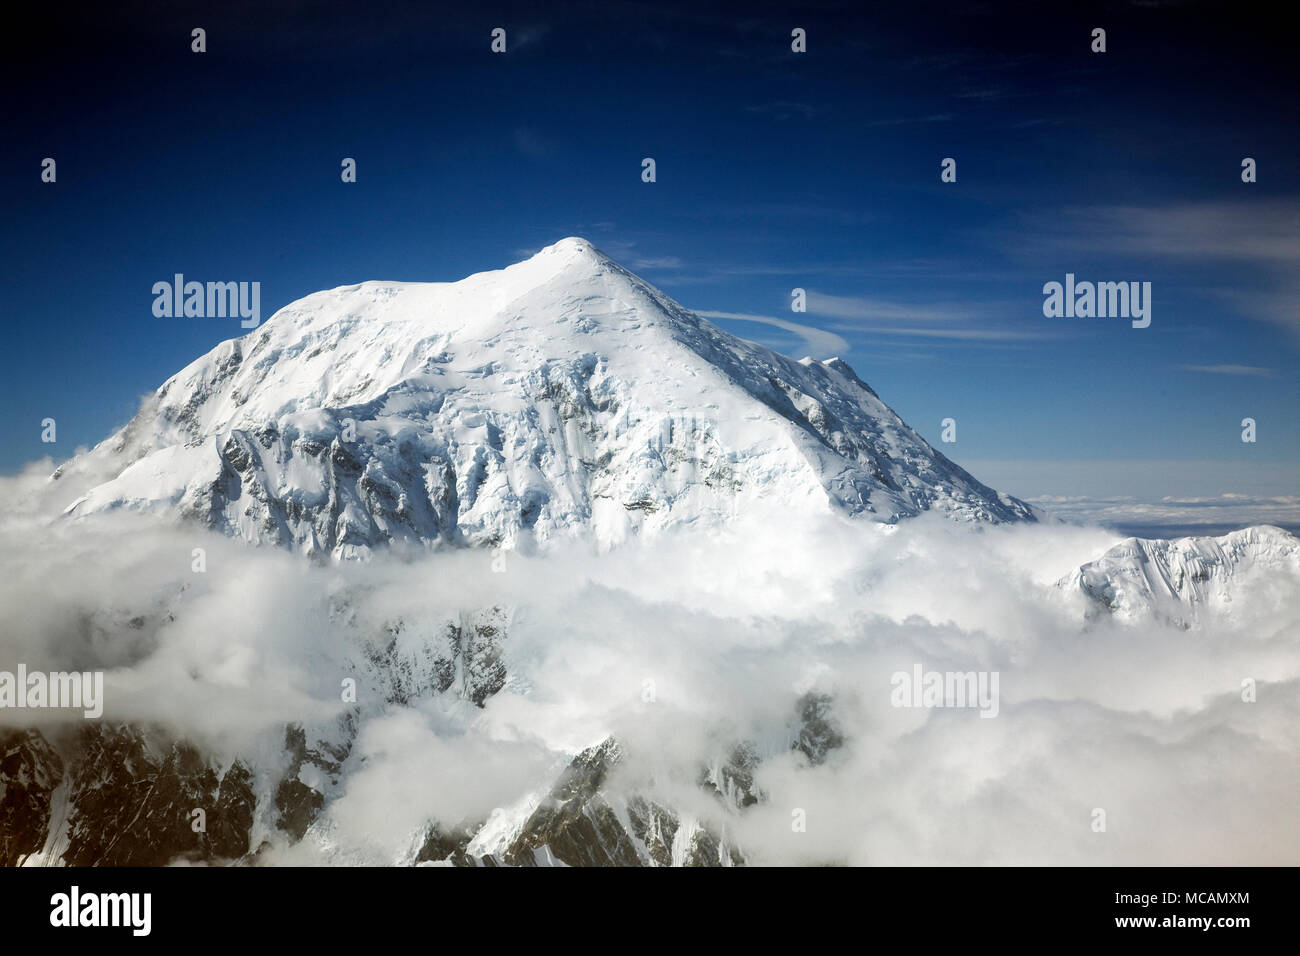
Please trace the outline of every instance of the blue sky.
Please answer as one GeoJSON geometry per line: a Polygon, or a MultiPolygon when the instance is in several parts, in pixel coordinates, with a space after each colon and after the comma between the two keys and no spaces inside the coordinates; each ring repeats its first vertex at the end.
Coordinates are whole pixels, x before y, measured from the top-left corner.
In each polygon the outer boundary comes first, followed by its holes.
{"type": "Polygon", "coordinates": [[[742,17],[665,4],[331,6],[307,2],[269,10],[260,4],[128,4],[110,13],[50,13],[2,66],[15,106],[3,130],[1,272],[6,339],[0,471],[97,441],[131,417],[140,396],[221,340],[241,334],[237,319],[155,319],[151,286],[179,272],[196,280],[261,281],[263,316],[314,290],[370,279],[447,280],[507,264],[566,235],[583,235],[693,310],[806,324],[807,334],[752,320],[716,318],[721,326],[795,355],[841,353],[912,426],[938,445],[942,418],[958,420],[958,443],[939,446],[957,461],[1056,463],[1056,478],[1011,477],[1017,495],[1054,494],[1081,461],[1097,462],[1095,486],[1126,483],[1125,462],[1215,462],[1203,493],[1231,492],[1267,463],[1274,496],[1299,491],[1300,191],[1297,186],[1296,70],[1288,36],[1223,5],[1104,3],[1074,14],[1014,3],[989,7],[744,4],[742,17]],[[1152,282],[1152,326],[1134,330],[1126,319],[1044,318],[1042,286],[1070,272],[1082,280],[1152,282]],[[58,420],[58,445],[40,443],[40,421],[58,420]],[[189,52],[192,27],[206,28],[208,53],[189,52]],[[791,313],[791,288],[809,291],[808,313],[791,313]],[[790,52],[791,28],[807,29],[808,53],[790,52]],[[507,29],[507,54],[489,52],[493,27],[507,29]],[[1257,419],[1258,443],[1241,443],[1241,418],[1257,419]],[[357,159],[358,182],[340,182],[341,158],[357,159]],[[39,181],[43,157],[57,159],[57,184],[39,181]],[[1258,183],[1241,183],[1240,161],[1257,159],[1258,183]],[[942,158],[957,159],[957,183],[940,182],[942,158]],[[1090,32],[1107,29],[1107,53],[1090,52],[1090,32]],[[641,182],[641,159],[656,159],[657,182],[641,182]]]}

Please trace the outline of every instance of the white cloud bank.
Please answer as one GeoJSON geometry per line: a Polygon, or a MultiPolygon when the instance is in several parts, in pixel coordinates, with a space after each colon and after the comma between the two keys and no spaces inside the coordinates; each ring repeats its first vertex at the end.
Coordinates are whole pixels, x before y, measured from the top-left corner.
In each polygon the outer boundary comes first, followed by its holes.
{"type": "Polygon", "coordinates": [[[1083,600],[1052,583],[1115,543],[1108,531],[1062,526],[969,529],[926,516],[893,529],[827,519],[820,527],[787,527],[776,514],[718,537],[682,535],[600,554],[575,547],[537,559],[510,555],[496,574],[488,554],[459,552],[335,567],[310,567],[294,556],[126,515],[91,523],[54,520],[34,508],[29,478],[0,481],[9,509],[0,527],[0,668],[107,669],[105,719],[158,721],[224,755],[275,755],[288,721],[327,721],[340,712],[340,679],[359,675],[363,714],[344,778],[303,842],[273,850],[270,861],[380,863],[407,859],[426,821],[481,820],[544,793],[573,754],[613,733],[629,755],[621,780],[654,779],[658,797],[726,828],[754,864],[1300,864],[1300,605],[1292,589],[1190,628],[1085,621],[1083,600]],[[404,647],[436,634],[449,614],[497,605],[515,608],[503,650],[510,679],[482,710],[452,694],[383,706],[359,662],[361,647],[401,619],[404,647]],[[997,670],[1001,694],[998,717],[983,720],[975,710],[892,707],[890,675],[917,665],[936,671],[997,670]],[[766,756],[756,778],[767,799],[735,815],[694,784],[700,766],[744,738],[766,756]],[[797,698],[810,689],[827,693],[844,743],[817,767],[790,750],[789,725],[797,698]],[[1241,702],[1242,679],[1258,680],[1258,702],[1241,702]],[[195,547],[206,548],[207,572],[190,570],[195,547]],[[1106,812],[1106,832],[1091,828],[1096,808],[1106,812]],[[806,814],[806,832],[791,830],[795,811],[806,814]]]}

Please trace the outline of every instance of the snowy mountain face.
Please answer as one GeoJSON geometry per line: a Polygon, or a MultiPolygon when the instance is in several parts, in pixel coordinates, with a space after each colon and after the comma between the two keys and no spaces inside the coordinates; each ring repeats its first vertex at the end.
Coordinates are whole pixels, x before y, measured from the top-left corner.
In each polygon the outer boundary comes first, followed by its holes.
{"type": "MultiPolygon", "coordinates": [[[[392,783],[435,758],[422,749],[390,780],[367,732],[405,712],[418,712],[451,740],[505,709],[559,759],[529,773],[495,810],[422,815],[402,846],[368,850],[367,862],[477,866],[513,865],[732,866],[754,861],[752,815],[779,807],[766,782],[807,773],[821,781],[864,740],[863,680],[832,687],[821,621],[715,658],[721,633],[738,626],[723,607],[698,620],[659,603],[645,605],[656,629],[644,644],[684,627],[689,641],[625,681],[628,699],[645,705],[643,679],[698,654],[720,692],[763,648],[789,643],[796,652],[754,696],[763,721],[745,726],[730,712],[708,744],[660,766],[653,751],[674,742],[611,729],[585,717],[588,699],[612,679],[622,616],[593,617],[596,635],[550,657],[549,643],[598,611],[569,602],[548,616],[488,589],[394,602],[409,586],[371,593],[405,562],[357,561],[392,545],[432,551],[469,546],[536,548],[579,538],[608,546],[679,529],[712,531],[772,511],[798,529],[829,513],[889,524],[930,510],[970,524],[1036,520],[1029,505],[989,490],[928,445],[841,361],[796,361],[730,335],[677,305],[579,239],[565,240],[512,267],[448,284],[368,283],[315,294],[287,307],[245,338],[226,342],[167,381],[121,432],[60,468],[51,487],[65,492],[67,521],[122,510],[196,521],[224,535],[340,562],[320,568],[268,550],[257,557],[338,581],[338,588],[305,588],[322,606],[285,596],[255,604],[251,617],[205,616],[247,594],[237,574],[202,585],[164,576],[147,606],[95,607],[77,631],[111,669],[175,658],[186,665],[165,677],[240,689],[266,645],[224,638],[240,626],[281,636],[286,616],[313,615],[309,686],[332,697],[341,677],[355,679],[357,694],[321,711],[270,720],[253,743],[229,752],[150,719],[0,728],[0,865],[162,865],[177,861],[283,862],[305,845],[332,862],[352,862],[333,837],[354,801],[368,797],[384,812],[424,795],[389,791],[392,783]],[[192,808],[206,808],[206,831],[191,828],[192,808]],[[215,630],[216,662],[198,647],[215,630]]],[[[1218,538],[1124,541],[1043,591],[1080,595],[1090,618],[1173,623],[1193,638],[1213,614],[1265,636],[1295,621],[1300,541],[1278,528],[1256,527],[1218,538]]],[[[888,620],[852,615],[833,652],[894,633],[888,620]]],[[[945,609],[941,644],[976,644],[982,623],[952,640],[945,609]]],[[[429,558],[430,579],[473,552],[429,558]]],[[[571,593],[615,603],[632,598],[603,587],[571,593]]],[[[924,598],[950,582],[921,578],[912,583],[924,598]]],[[[990,549],[972,564],[1004,570],[990,549]]],[[[682,697],[695,722],[699,693],[682,697]]],[[[874,659],[851,673],[873,674],[874,659]]]]}
{"type": "Polygon", "coordinates": [[[614,545],[631,535],[684,526],[712,528],[753,507],[775,505],[791,517],[831,511],[888,523],[934,509],[963,521],[1035,520],[1029,505],[985,487],[930,446],[839,359],[796,361],[731,335],[686,310],[581,239],[566,239],[513,266],[451,283],[367,282],[311,295],[282,309],[258,330],[223,343],[167,381],[123,430],[55,473],[69,487],[70,517],[126,508],[197,520],[230,536],[338,559],[363,557],[385,544],[527,547],[575,537],[614,545]]]}
{"type": "MultiPolygon", "coordinates": [[[[531,549],[576,538],[605,545],[682,528],[717,530],[757,509],[797,523],[831,513],[891,524],[929,510],[968,522],[1034,521],[1031,507],[986,488],[927,444],[840,360],[796,361],[732,336],[684,309],[579,239],[567,239],[514,266],[451,283],[367,283],[314,294],[283,309],[247,337],[223,343],[167,381],[122,431],[57,470],[50,490],[66,494],[65,520],[127,510],[192,521],[231,537],[346,562],[395,544],[425,551],[476,545],[531,549]]],[[[342,660],[321,660],[322,675],[352,674],[361,682],[360,701],[337,717],[291,722],[247,752],[219,755],[159,724],[107,721],[79,728],[0,730],[0,864],[161,865],[176,859],[256,861],[269,845],[295,845],[321,821],[365,759],[354,754],[366,723],[427,701],[482,710],[502,690],[527,693],[529,677],[509,664],[513,608],[465,602],[425,616],[358,619],[359,594],[345,588],[329,598],[328,619],[355,638],[342,660]],[[208,808],[208,828],[196,838],[187,814],[194,805],[208,808]]],[[[613,737],[580,751],[509,810],[491,819],[433,820],[399,863],[731,866],[745,860],[728,831],[738,814],[764,798],[753,778],[762,761],[794,753],[814,767],[843,744],[825,695],[808,693],[791,714],[786,734],[761,743],[738,738],[700,763],[674,794],[626,773],[624,746],[613,737]]],[[[148,613],[104,624],[114,636],[99,642],[133,661],[154,646],[141,635],[185,615],[184,586],[148,613]]]]}
{"type": "Polygon", "coordinates": [[[1185,626],[1202,614],[1226,614],[1244,600],[1267,601],[1271,595],[1292,599],[1300,590],[1300,538],[1273,526],[1257,526],[1218,537],[1193,537],[1169,540],[1126,539],[1059,582],[1061,588],[1083,592],[1097,614],[1112,614],[1124,621],[1154,616],[1185,626]]]}

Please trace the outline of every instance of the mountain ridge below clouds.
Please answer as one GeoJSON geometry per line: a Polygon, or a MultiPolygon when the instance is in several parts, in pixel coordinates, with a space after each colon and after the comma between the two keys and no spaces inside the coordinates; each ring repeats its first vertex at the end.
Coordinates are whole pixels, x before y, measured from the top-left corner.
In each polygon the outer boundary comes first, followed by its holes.
{"type": "Polygon", "coordinates": [[[1234,604],[1247,600],[1260,604],[1293,601],[1300,581],[1300,539],[1283,528],[1263,525],[1234,531],[1218,537],[1200,536],[1169,539],[1126,538],[1061,580],[1057,586],[1086,595],[1095,613],[1109,613],[1127,622],[1157,616],[1184,628],[1196,617],[1205,614],[1230,614],[1234,604]]]}

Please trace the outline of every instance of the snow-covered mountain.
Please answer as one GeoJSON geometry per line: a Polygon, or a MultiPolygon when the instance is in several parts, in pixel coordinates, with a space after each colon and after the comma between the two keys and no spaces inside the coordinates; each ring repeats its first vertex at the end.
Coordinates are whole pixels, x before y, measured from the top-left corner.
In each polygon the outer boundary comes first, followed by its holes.
{"type": "Polygon", "coordinates": [[[1300,538],[1274,526],[1256,526],[1218,537],[1188,537],[1170,540],[1127,538],[1059,582],[1061,588],[1085,594],[1096,614],[1112,614],[1126,621],[1154,616],[1185,625],[1204,613],[1226,613],[1244,599],[1266,600],[1271,593],[1293,602],[1300,589],[1300,538]]]}
{"type": "Polygon", "coordinates": [[[363,556],[381,544],[540,546],[559,539],[585,537],[605,544],[678,526],[712,527],[754,507],[778,507],[791,518],[832,511],[888,523],[934,509],[961,520],[999,522],[1036,519],[1032,507],[981,484],[912,431],[841,359],[796,361],[724,332],[627,271],[582,239],[568,238],[518,264],[451,283],[367,282],[314,294],[288,305],[243,338],[226,341],[169,379],[122,430],[54,473],[68,490],[68,516],[128,508],[193,519],[235,537],[337,558],[363,556]]]}

